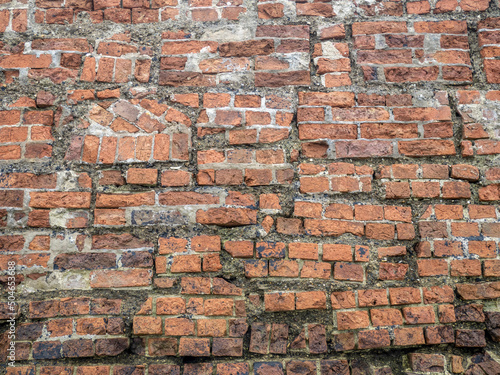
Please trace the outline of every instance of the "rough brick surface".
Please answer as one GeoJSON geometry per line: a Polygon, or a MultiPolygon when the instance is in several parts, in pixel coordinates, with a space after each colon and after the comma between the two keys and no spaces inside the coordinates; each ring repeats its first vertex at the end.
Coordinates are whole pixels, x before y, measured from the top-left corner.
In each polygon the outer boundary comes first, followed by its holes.
{"type": "Polygon", "coordinates": [[[0,0],[0,373],[11,375],[279,375],[500,374],[500,251],[500,86],[500,2],[493,0],[0,0]],[[11,335],[10,317],[15,317],[15,338],[11,335]]]}

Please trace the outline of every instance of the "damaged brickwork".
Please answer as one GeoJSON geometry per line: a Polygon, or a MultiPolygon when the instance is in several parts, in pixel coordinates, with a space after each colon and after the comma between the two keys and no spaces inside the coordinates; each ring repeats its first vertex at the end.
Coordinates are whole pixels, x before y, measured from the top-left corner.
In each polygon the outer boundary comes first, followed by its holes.
{"type": "Polygon", "coordinates": [[[283,375],[500,374],[500,9],[498,0],[0,0],[0,373],[10,375],[283,375]],[[15,262],[16,303],[13,315],[8,302],[9,266],[15,262]],[[16,317],[15,362],[9,356],[9,317],[16,317]]]}

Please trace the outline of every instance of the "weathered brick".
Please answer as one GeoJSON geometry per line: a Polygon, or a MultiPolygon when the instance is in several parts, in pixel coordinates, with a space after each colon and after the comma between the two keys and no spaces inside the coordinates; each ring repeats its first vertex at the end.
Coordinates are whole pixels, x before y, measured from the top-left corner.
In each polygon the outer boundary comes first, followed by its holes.
{"type": "Polygon", "coordinates": [[[181,337],[179,344],[179,354],[183,356],[205,357],[210,355],[210,339],[205,339],[187,338],[181,337]]]}
{"type": "MultiPolygon", "coordinates": [[[[7,161],[0,176],[0,246],[3,275],[0,282],[8,286],[8,261],[16,261],[16,287],[38,296],[26,299],[26,321],[18,324],[16,358],[23,365],[7,369],[9,374],[150,375],[339,374],[390,374],[398,360],[414,372],[495,372],[497,366],[486,353],[470,358],[470,348],[481,348],[500,337],[497,315],[486,307],[500,299],[497,206],[500,195],[500,171],[479,161],[500,153],[496,122],[500,92],[480,83],[499,84],[499,19],[488,15],[494,10],[488,0],[355,1],[343,8],[334,2],[259,2],[251,13],[243,0],[191,0],[182,5],[176,0],[35,0],[32,17],[24,3],[1,0],[0,29],[8,40],[0,44],[1,83],[6,97],[0,116],[0,159],[7,161]],[[97,41],[83,34],[68,36],[62,31],[84,21],[99,27],[120,24],[126,28],[97,41]],[[354,358],[357,350],[375,350],[391,346],[404,347],[408,358],[354,358]],[[176,28],[162,32],[159,49],[140,36],[146,22],[153,31],[159,21],[174,22],[176,28]],[[142,357],[179,357],[179,364],[126,365],[119,361],[126,354],[134,364],[142,357]],[[468,84],[467,88],[429,89],[428,82],[468,84]],[[329,308],[336,311],[329,327],[315,319],[329,308]],[[125,288],[140,296],[130,303],[113,291],[125,288]],[[325,358],[328,352],[352,352],[350,360],[325,358]],[[32,21],[51,32],[32,36],[28,31],[32,21]],[[82,297],[52,297],[60,291],[83,291],[82,297]],[[218,30],[223,23],[242,22],[243,29],[218,30]],[[455,344],[454,355],[443,357],[441,344],[455,344]],[[186,21],[199,23],[201,33],[186,29],[186,21]],[[438,345],[434,353],[422,353],[423,345],[438,345]],[[326,291],[321,281],[334,279],[336,285],[326,291]],[[292,314],[295,320],[290,326],[278,321],[292,314]],[[257,19],[263,20],[253,30],[244,28],[257,19]],[[148,84],[157,80],[168,94],[148,84]],[[103,365],[111,355],[118,358],[113,365],[103,365]],[[38,360],[52,360],[51,364],[33,365],[38,360]],[[280,360],[256,358],[278,354],[280,360]],[[414,278],[426,278],[423,288],[414,278]],[[94,365],[77,364],[76,357],[94,365]],[[233,278],[234,269],[246,276],[233,278]],[[470,16],[481,20],[471,26],[470,16]],[[442,157],[454,156],[450,165],[442,157]],[[213,365],[209,356],[220,357],[213,365]],[[264,312],[264,320],[253,319],[264,312]]],[[[0,303],[0,318],[9,319],[9,304],[0,303]]],[[[22,304],[14,310],[16,317],[23,313],[22,304]]],[[[5,344],[0,357],[7,361],[5,344]]]]}
{"type": "Polygon", "coordinates": [[[290,311],[295,310],[295,298],[294,293],[288,293],[281,292],[275,293],[265,294],[265,305],[266,311],[290,311]]]}
{"type": "Polygon", "coordinates": [[[408,355],[408,360],[409,358],[411,368],[415,371],[432,372],[444,372],[444,356],[436,354],[429,354],[413,353],[408,355]]]}
{"type": "Polygon", "coordinates": [[[104,270],[91,272],[91,287],[96,288],[111,288],[134,287],[146,286],[150,285],[152,278],[152,272],[147,270],[134,269],[130,270],[104,270]]]}
{"type": "Polygon", "coordinates": [[[360,331],[358,334],[358,348],[363,349],[380,348],[390,346],[390,341],[389,332],[386,330],[371,330],[367,331],[360,331]]]}

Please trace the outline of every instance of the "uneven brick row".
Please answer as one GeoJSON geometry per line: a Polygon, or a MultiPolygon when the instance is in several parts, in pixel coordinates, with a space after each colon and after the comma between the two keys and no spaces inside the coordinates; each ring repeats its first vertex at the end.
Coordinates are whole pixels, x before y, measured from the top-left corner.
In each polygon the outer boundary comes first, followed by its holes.
{"type": "MultiPolygon", "coordinates": [[[[215,363],[187,363],[183,365],[165,364],[137,365],[139,366],[129,365],[74,366],[26,366],[15,369],[10,368],[6,371],[8,375],[22,374],[33,375],[37,369],[43,375],[55,373],[66,373],[75,370],[77,375],[88,375],[92,374],[105,375],[121,375],[131,373],[141,375],[145,374],[147,368],[148,374],[157,375],[166,373],[175,375],[208,374],[227,375],[237,373],[243,375],[263,375],[271,373],[295,375],[303,374],[312,375],[318,371],[322,375],[334,373],[348,375],[351,371],[372,371],[375,375],[392,374],[390,367],[371,366],[365,359],[312,360],[299,358],[283,362],[278,360],[266,361],[215,363]]],[[[404,356],[407,360],[406,369],[419,373],[433,372],[442,373],[449,370],[453,373],[462,373],[467,367],[467,371],[495,371],[499,364],[487,352],[473,357],[474,363],[467,366],[461,357],[453,354],[424,354],[415,352],[404,356]]]]}

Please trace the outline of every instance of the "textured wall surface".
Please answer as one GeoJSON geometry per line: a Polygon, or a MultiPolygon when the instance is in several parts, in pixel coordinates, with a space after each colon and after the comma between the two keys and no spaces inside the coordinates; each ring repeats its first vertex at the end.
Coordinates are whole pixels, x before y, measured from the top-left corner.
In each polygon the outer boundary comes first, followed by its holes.
{"type": "Polygon", "coordinates": [[[500,7],[495,0],[0,0],[0,373],[11,375],[281,375],[500,374],[500,7]],[[11,317],[15,317],[15,356],[10,351],[11,317]]]}

